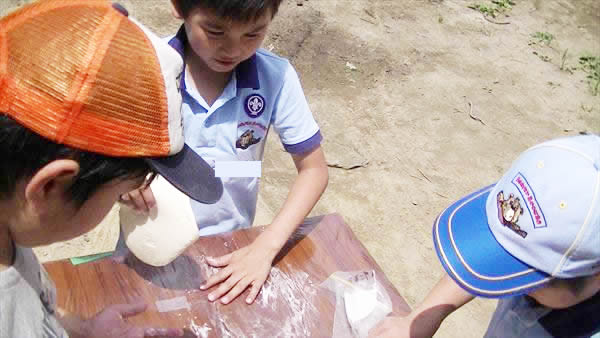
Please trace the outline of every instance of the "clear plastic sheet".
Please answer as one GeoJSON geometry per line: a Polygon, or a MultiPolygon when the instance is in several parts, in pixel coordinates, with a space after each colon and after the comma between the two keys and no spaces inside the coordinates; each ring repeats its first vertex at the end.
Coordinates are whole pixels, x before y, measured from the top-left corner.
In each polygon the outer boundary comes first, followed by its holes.
{"type": "Polygon", "coordinates": [[[374,327],[392,311],[392,304],[389,296],[383,286],[379,283],[373,270],[359,271],[345,272],[339,271],[334,273],[320,285],[335,293],[336,299],[336,305],[332,337],[337,338],[355,337],[360,338],[367,337],[370,329],[374,327]]]}

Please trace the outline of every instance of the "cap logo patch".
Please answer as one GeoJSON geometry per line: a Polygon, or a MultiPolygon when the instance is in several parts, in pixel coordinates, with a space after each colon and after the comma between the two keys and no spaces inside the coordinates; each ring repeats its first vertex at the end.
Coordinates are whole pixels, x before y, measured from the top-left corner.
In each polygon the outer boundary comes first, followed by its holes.
{"type": "Polygon", "coordinates": [[[520,216],[524,213],[520,203],[520,199],[512,194],[510,194],[506,200],[504,197],[504,192],[500,191],[497,196],[497,200],[498,214],[499,219],[503,225],[509,227],[513,231],[519,235],[524,238],[527,236],[527,232],[523,231],[517,223],[520,216]]]}
{"type": "Polygon", "coordinates": [[[252,118],[256,118],[260,116],[264,112],[265,106],[265,99],[261,95],[257,94],[252,94],[247,97],[245,101],[245,110],[248,116],[252,118]]]}
{"type": "Polygon", "coordinates": [[[513,178],[512,182],[517,188],[521,194],[528,209],[534,225],[534,228],[540,228],[547,227],[545,217],[532,189],[531,188],[526,179],[520,172],[513,178]]]}

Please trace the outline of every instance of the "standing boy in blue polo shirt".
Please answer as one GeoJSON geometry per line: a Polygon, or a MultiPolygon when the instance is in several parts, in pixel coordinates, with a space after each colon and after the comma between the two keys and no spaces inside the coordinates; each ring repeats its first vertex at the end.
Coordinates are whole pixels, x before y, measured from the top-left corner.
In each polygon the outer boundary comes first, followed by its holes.
{"type": "Polygon", "coordinates": [[[448,315],[477,296],[500,299],[485,336],[498,338],[519,337],[599,337],[600,332],[600,138],[597,134],[558,139],[540,144],[522,154],[498,183],[467,196],[452,205],[440,215],[434,225],[433,238],[438,255],[447,273],[430,292],[423,302],[407,317],[389,317],[369,334],[375,337],[431,337],[448,315]]]}
{"type": "MultiPolygon", "coordinates": [[[[322,137],[304,96],[298,76],[288,61],[259,48],[282,0],[171,0],[175,17],[185,20],[183,26],[169,42],[185,59],[185,69],[182,84],[185,141],[191,148],[218,168],[230,161],[262,161],[268,130],[271,126],[278,134],[286,151],[290,153],[298,171],[298,175],[282,208],[263,233],[250,245],[225,256],[206,259],[209,265],[224,268],[206,282],[203,288],[207,289],[220,283],[219,287],[208,295],[211,301],[219,299],[226,305],[251,285],[246,302],[252,303],[268,275],[274,258],[297,227],[309,213],[325,189],[328,181],[328,171],[320,145],[322,137]]],[[[259,177],[231,177],[223,179],[225,191],[217,205],[208,206],[192,201],[192,207],[201,235],[208,235],[250,227],[254,219],[258,194],[259,177]]],[[[147,210],[155,205],[150,189],[131,192],[128,197],[138,209],[147,210]]]]}

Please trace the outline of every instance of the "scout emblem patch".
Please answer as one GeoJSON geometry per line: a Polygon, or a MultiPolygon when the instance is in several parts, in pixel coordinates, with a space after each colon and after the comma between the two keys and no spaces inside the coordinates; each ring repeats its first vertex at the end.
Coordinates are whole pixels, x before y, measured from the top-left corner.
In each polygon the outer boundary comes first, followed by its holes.
{"type": "Polygon", "coordinates": [[[245,110],[248,116],[252,118],[256,118],[260,116],[264,112],[265,106],[265,99],[261,95],[257,94],[252,94],[247,97],[244,104],[245,110]]]}

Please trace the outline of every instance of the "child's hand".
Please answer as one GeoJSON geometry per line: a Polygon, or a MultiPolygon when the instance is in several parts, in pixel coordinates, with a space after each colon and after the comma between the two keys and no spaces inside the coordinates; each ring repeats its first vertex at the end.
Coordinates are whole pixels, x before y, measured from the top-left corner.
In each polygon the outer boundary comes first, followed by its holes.
{"type": "Polygon", "coordinates": [[[220,299],[222,304],[228,304],[244,291],[247,287],[251,286],[251,290],[246,298],[246,303],[251,304],[255,299],[268,276],[277,250],[273,250],[262,244],[259,237],[251,244],[224,256],[214,258],[210,256],[206,258],[208,265],[215,267],[222,267],[221,271],[210,277],[206,283],[200,287],[202,290],[206,290],[220,283],[219,287],[208,295],[209,301],[214,301],[220,299]]]}
{"type": "Polygon", "coordinates": [[[183,336],[184,333],[182,329],[153,328],[151,327],[137,327],[127,323],[126,318],[133,316],[146,310],[147,305],[142,302],[137,304],[121,304],[109,306],[92,318],[85,322],[85,337],[96,338],[107,337],[139,338],[143,337],[166,336],[172,337],[177,336],[183,336]]]}
{"type": "Polygon", "coordinates": [[[134,190],[128,193],[121,195],[119,202],[126,205],[139,212],[147,213],[156,206],[156,201],[152,192],[150,186],[145,186],[134,190]]]}

